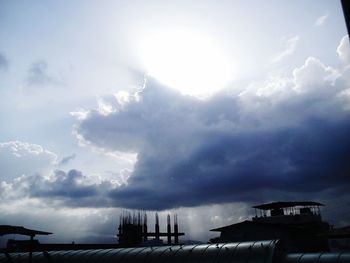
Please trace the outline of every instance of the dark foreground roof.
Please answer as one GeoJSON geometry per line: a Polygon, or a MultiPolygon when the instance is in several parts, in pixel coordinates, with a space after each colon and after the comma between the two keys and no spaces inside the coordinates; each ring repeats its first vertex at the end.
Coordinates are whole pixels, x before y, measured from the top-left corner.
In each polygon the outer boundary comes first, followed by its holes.
{"type": "Polygon", "coordinates": [[[284,258],[282,260],[283,263],[349,263],[350,261],[350,251],[345,251],[347,252],[331,252],[309,253],[290,253],[286,254],[284,258]]]}
{"type": "MultiPolygon", "coordinates": [[[[233,243],[185,245],[146,247],[123,248],[115,249],[103,249],[83,250],[32,252],[32,262],[43,263],[79,263],[77,262],[92,263],[102,262],[105,263],[114,263],[118,262],[123,263],[158,262],[185,262],[189,263],[194,262],[211,262],[232,263],[236,262],[272,263],[275,255],[275,248],[277,244],[278,240],[259,241],[233,243]]],[[[15,263],[28,263],[29,259],[29,253],[0,253],[0,263],[6,263],[10,262],[15,263]]]]}
{"type": "Polygon", "coordinates": [[[330,230],[321,234],[321,236],[324,236],[328,238],[350,238],[350,226],[346,226],[346,227],[330,229],[330,230]]]}
{"type": "Polygon", "coordinates": [[[299,201],[295,202],[274,202],[258,205],[252,207],[255,208],[263,210],[269,210],[273,209],[286,208],[298,206],[323,206],[325,205],[318,202],[308,201],[299,201]]]}
{"type": "Polygon", "coordinates": [[[99,249],[71,251],[56,251],[32,252],[32,261],[29,261],[30,253],[12,253],[0,252],[0,263],[26,263],[31,262],[50,263],[54,262],[75,263],[81,262],[88,263],[93,263],[100,262],[107,263],[126,262],[130,263],[151,262],[185,262],[189,263],[194,262],[206,262],[237,263],[242,262],[253,263],[271,263],[275,262],[282,263],[350,263],[350,252],[337,252],[331,253],[327,252],[313,253],[286,253],[282,250],[278,249],[279,245],[277,240],[261,241],[219,244],[204,244],[198,245],[176,246],[141,247],[114,249],[99,249]]]}
{"type": "Polygon", "coordinates": [[[29,236],[42,235],[49,235],[53,233],[41,231],[24,228],[23,226],[18,226],[4,225],[0,225],[0,236],[6,235],[9,234],[17,234],[29,236]]]}

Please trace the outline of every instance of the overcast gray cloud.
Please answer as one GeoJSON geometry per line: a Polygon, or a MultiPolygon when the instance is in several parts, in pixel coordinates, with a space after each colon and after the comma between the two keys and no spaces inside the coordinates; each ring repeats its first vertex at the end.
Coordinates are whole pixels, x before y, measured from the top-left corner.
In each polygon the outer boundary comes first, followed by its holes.
{"type": "MultiPolygon", "coordinates": [[[[348,80],[341,70],[326,66],[317,59],[309,57],[301,67],[295,69],[291,77],[283,79],[276,79],[252,85],[238,95],[232,97],[220,95],[204,101],[182,96],[176,92],[151,81],[141,93],[131,96],[123,103],[117,98],[108,100],[110,108],[108,112],[96,110],[91,111],[81,123],[77,131],[88,143],[113,151],[130,151],[138,153],[138,159],[133,173],[126,184],[110,192],[109,196],[114,200],[114,205],[135,208],[160,209],[183,206],[194,206],[203,204],[247,200],[254,201],[270,199],[268,191],[281,190],[289,193],[308,194],[316,196],[321,192],[330,189],[344,190],[344,185],[349,185],[349,176],[350,168],[348,160],[350,153],[350,117],[345,105],[347,99],[339,100],[341,94],[347,90],[348,80]]],[[[341,60],[346,51],[339,52],[344,41],[337,50],[341,60]]]]}
{"type": "Polygon", "coordinates": [[[72,170],[65,172],[61,170],[56,170],[52,175],[48,176],[37,175],[23,176],[14,181],[12,187],[14,191],[26,194],[30,197],[47,199],[49,202],[53,200],[60,201],[65,205],[76,206],[87,206],[91,207],[102,206],[109,207],[107,200],[101,200],[105,193],[112,189],[112,184],[108,181],[104,181],[97,183],[91,182],[88,177],[84,176],[80,171],[72,170]]]}
{"type": "Polygon", "coordinates": [[[62,166],[68,164],[71,160],[75,159],[76,155],[77,154],[73,154],[68,156],[67,156],[63,158],[59,161],[59,166],[62,166]]]}
{"type": "Polygon", "coordinates": [[[42,60],[40,60],[31,64],[28,70],[27,83],[32,86],[35,85],[40,86],[49,84],[62,85],[63,83],[62,79],[55,73],[50,69],[46,61],[42,60]]]}
{"type": "Polygon", "coordinates": [[[5,55],[4,56],[1,52],[0,55],[0,71],[8,70],[7,69],[9,64],[8,60],[5,55]]]}

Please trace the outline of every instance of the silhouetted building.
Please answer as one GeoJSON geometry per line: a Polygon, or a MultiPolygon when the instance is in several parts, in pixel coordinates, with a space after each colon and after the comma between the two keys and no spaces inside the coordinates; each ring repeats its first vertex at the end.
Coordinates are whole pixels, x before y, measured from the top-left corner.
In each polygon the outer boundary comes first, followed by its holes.
{"type": "Polygon", "coordinates": [[[123,214],[120,218],[120,221],[118,229],[118,239],[120,246],[124,247],[141,246],[158,246],[163,245],[163,241],[160,237],[166,237],[168,246],[172,244],[172,237],[174,237],[174,244],[179,244],[179,236],[185,235],[183,233],[179,233],[178,228],[177,215],[174,215],[174,232],[171,232],[171,222],[170,215],[167,215],[167,232],[160,232],[159,217],[157,213],[155,215],[155,232],[148,232],[147,219],[147,213],[140,213],[140,212],[132,214],[128,212],[123,214]],[[149,237],[154,237],[154,239],[149,239],[149,237]]]}
{"type": "Polygon", "coordinates": [[[260,240],[266,240],[277,239],[281,240],[290,251],[308,252],[315,251],[328,251],[328,241],[326,237],[321,235],[330,229],[329,224],[322,221],[320,210],[321,203],[304,201],[306,202],[276,202],[254,206],[257,214],[250,220],[234,224],[219,228],[213,229],[210,231],[216,231],[221,233],[219,238],[211,239],[212,242],[236,242],[260,240]]]}

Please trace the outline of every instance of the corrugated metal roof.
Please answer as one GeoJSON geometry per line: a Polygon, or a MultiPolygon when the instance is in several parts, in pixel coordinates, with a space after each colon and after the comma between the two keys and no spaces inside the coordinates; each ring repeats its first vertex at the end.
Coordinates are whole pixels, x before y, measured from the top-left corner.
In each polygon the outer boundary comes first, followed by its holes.
{"type": "Polygon", "coordinates": [[[336,252],[332,253],[326,252],[328,253],[297,253],[287,254],[285,258],[284,259],[283,263],[349,263],[350,261],[350,252],[336,252]]]}
{"type": "MultiPolygon", "coordinates": [[[[54,251],[46,253],[40,252],[33,252],[32,263],[45,263],[49,262],[62,263],[60,262],[69,263],[81,262],[88,263],[127,263],[139,262],[160,263],[164,262],[171,263],[179,262],[183,263],[188,262],[218,262],[223,263],[227,262],[236,263],[268,263],[272,262],[283,263],[350,263],[350,252],[318,253],[303,253],[275,254],[275,247],[279,241],[274,240],[262,241],[235,243],[190,245],[184,246],[172,246],[144,247],[113,249],[79,250],[59,251],[54,251]]],[[[0,263],[10,262],[17,263],[28,263],[28,257],[29,253],[13,253],[7,254],[0,251],[0,263]]]]}
{"type": "MultiPolygon", "coordinates": [[[[44,263],[45,262],[53,262],[57,263],[61,262],[68,263],[78,262],[93,263],[105,263],[126,262],[130,263],[135,262],[165,262],[169,263],[174,262],[218,262],[222,263],[229,262],[260,263],[271,263],[274,256],[275,247],[278,241],[274,240],[247,242],[237,243],[215,244],[188,245],[184,246],[139,247],[135,248],[107,249],[69,251],[55,251],[45,254],[41,252],[34,252],[32,262],[44,263]]],[[[29,253],[11,253],[9,255],[13,263],[22,262],[28,262],[28,257],[29,253]]],[[[4,253],[0,253],[0,263],[5,262],[10,262],[4,253]]]]}

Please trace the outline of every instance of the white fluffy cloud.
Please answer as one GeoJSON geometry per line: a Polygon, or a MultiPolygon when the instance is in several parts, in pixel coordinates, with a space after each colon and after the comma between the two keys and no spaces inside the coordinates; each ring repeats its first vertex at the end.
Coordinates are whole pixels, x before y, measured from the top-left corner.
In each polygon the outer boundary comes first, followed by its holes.
{"type": "Polygon", "coordinates": [[[325,66],[322,62],[315,58],[309,57],[305,62],[305,64],[299,68],[295,69],[293,72],[294,81],[296,90],[303,93],[311,93],[318,94],[322,93],[324,89],[328,90],[330,94],[334,94],[337,90],[332,90],[332,85],[334,88],[334,80],[338,77],[335,70],[330,67],[325,66]]]}
{"type": "Polygon", "coordinates": [[[350,63],[350,57],[349,36],[347,35],[342,38],[340,43],[337,49],[337,51],[339,58],[344,64],[349,65],[350,63]]]}
{"type": "Polygon", "coordinates": [[[296,48],[300,38],[299,36],[294,36],[290,37],[284,37],[282,40],[282,41],[284,45],[284,50],[275,55],[272,59],[272,63],[276,63],[293,54],[296,48]]]}
{"type": "Polygon", "coordinates": [[[34,174],[49,175],[50,173],[57,163],[57,155],[39,145],[35,144],[31,144],[26,142],[17,141],[1,142],[0,144],[0,167],[1,181],[6,181],[8,182],[23,175],[30,175],[34,174]]]}
{"type": "Polygon", "coordinates": [[[317,18],[315,22],[315,26],[323,26],[328,18],[329,16],[329,14],[327,13],[317,18]]]}

